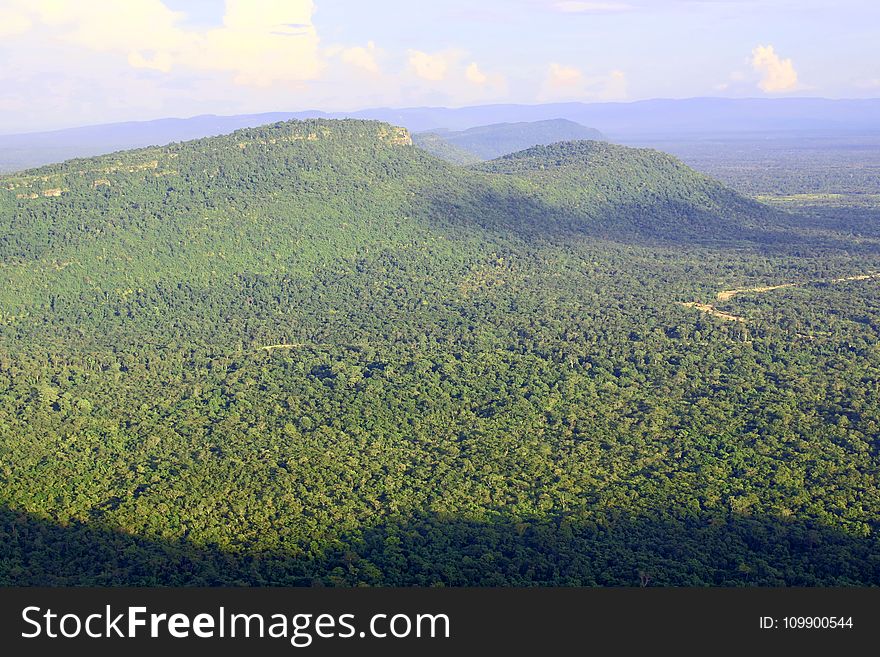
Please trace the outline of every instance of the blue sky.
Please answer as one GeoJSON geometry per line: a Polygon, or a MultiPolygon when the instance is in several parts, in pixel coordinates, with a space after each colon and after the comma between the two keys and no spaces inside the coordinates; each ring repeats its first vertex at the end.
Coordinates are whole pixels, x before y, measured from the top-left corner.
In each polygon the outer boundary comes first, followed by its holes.
{"type": "Polygon", "coordinates": [[[430,2],[383,0],[0,0],[0,134],[129,119],[303,109],[347,110],[374,106],[461,105],[497,102],[624,101],[660,97],[727,96],[770,96],[877,97],[880,93],[880,3],[870,0],[600,0],[449,0],[430,2]]]}

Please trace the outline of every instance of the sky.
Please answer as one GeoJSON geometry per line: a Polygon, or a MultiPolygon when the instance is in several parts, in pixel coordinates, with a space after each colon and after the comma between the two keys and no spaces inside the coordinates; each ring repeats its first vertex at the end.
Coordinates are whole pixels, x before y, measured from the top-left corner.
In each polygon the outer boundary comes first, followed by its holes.
{"type": "Polygon", "coordinates": [[[431,0],[0,0],[0,134],[161,117],[308,110],[346,111],[371,107],[456,106],[495,103],[514,103],[631,101],[652,98],[817,96],[831,98],[880,97],[880,3],[875,0],[431,0]]]}

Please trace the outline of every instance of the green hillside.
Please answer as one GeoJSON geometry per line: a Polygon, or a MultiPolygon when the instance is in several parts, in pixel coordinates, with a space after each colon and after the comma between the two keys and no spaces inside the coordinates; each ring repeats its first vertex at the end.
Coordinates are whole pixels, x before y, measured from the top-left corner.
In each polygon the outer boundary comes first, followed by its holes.
{"type": "Polygon", "coordinates": [[[674,157],[653,150],[628,148],[597,141],[573,141],[535,147],[475,166],[475,170],[503,175],[523,184],[530,198],[539,199],[569,226],[627,230],[632,237],[665,237],[678,242],[701,235],[703,239],[728,238],[744,235],[750,229],[770,226],[775,219],[767,209],[686,166],[674,157]]]}
{"type": "Polygon", "coordinates": [[[604,140],[603,135],[599,131],[565,119],[551,119],[538,121],[494,124],[474,127],[466,130],[437,132],[416,133],[413,138],[416,145],[438,157],[460,165],[482,160],[489,160],[540,145],[547,145],[562,141],[583,140],[604,140]]]}
{"type": "Polygon", "coordinates": [[[161,148],[139,150],[47,167],[3,179],[0,255],[1,321],[20,328],[42,322],[15,320],[23,313],[38,313],[84,303],[90,312],[109,305],[138,303],[149,288],[165,283],[200,289],[210,295],[220,284],[240,285],[241,274],[308,279],[331,268],[340,269],[416,246],[418,253],[410,258],[441,272],[485,255],[485,248],[519,249],[510,240],[535,235],[551,241],[569,234],[631,234],[635,228],[642,237],[660,237],[671,230],[676,241],[692,236],[695,228],[709,239],[737,237],[770,212],[663,154],[590,142],[573,142],[532,149],[467,170],[448,165],[412,147],[408,132],[385,124],[360,121],[311,121],[284,123],[161,148]],[[451,236],[465,241],[464,246],[448,244],[451,236]]]}
{"type": "Polygon", "coordinates": [[[880,236],[767,208],[659,153],[587,141],[540,147],[474,166],[454,166],[414,146],[406,130],[377,122],[312,120],[241,130],[226,136],[67,162],[0,178],[0,584],[589,585],[845,585],[880,582],[877,524],[880,408],[880,236]]]}

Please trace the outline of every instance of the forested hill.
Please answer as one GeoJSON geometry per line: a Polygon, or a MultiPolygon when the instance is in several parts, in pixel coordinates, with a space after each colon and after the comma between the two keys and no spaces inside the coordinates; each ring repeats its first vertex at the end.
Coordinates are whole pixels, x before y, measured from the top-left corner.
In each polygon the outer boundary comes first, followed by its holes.
{"type": "Polygon", "coordinates": [[[0,584],[751,585],[878,584],[880,373],[880,235],[828,216],[777,215],[661,153],[592,142],[557,143],[470,167],[452,165],[413,146],[408,131],[378,122],[309,120],[278,123],[211,138],[72,161],[0,178],[0,584]]]}
{"type": "Polygon", "coordinates": [[[588,222],[618,230],[628,229],[631,237],[644,236],[664,237],[680,243],[700,235],[706,239],[745,236],[749,227],[756,228],[774,223],[773,213],[766,208],[685,165],[675,157],[651,149],[634,149],[597,141],[570,141],[547,145],[540,145],[474,166],[474,170],[513,177],[519,181],[528,181],[533,195],[568,218],[578,217],[582,225],[588,222]]]}
{"type": "MultiPolygon", "coordinates": [[[[287,122],[159,148],[142,149],[44,167],[3,178],[0,253],[8,276],[26,261],[52,260],[86,268],[97,281],[103,270],[114,269],[113,256],[96,256],[98,248],[121,254],[137,240],[135,259],[148,255],[158,265],[148,267],[150,276],[188,262],[196,243],[219,253],[210,268],[221,267],[230,257],[243,266],[275,267],[293,257],[292,268],[301,269],[319,250],[327,255],[364,242],[402,237],[395,231],[376,234],[375,223],[389,221],[415,228],[411,214],[421,210],[422,228],[455,220],[480,225],[503,212],[503,223],[550,235],[557,220],[592,231],[602,219],[609,225],[632,220],[636,209],[645,228],[695,220],[701,228],[714,229],[706,212],[752,219],[739,211],[756,211],[756,205],[661,153],[590,142],[577,142],[533,149],[469,170],[449,166],[414,148],[407,130],[369,121],[312,120],[287,122]],[[448,216],[427,202],[468,210],[448,216]],[[264,247],[270,240],[274,248],[271,258],[264,247]]],[[[203,268],[197,265],[191,273],[200,276],[203,268]]],[[[137,277],[137,267],[125,267],[137,277]]],[[[719,222],[716,234],[725,236],[719,222]]]]}
{"type": "Polygon", "coordinates": [[[602,140],[603,136],[599,131],[565,119],[549,119],[541,121],[509,123],[500,123],[474,127],[461,131],[451,131],[418,133],[414,135],[414,140],[417,145],[440,157],[460,164],[468,155],[478,160],[488,160],[529,148],[533,146],[573,140],[602,140]]]}
{"type": "Polygon", "coordinates": [[[0,317],[17,327],[29,323],[21,318],[82,299],[98,299],[98,306],[136,301],[143,287],[162,284],[213,287],[244,272],[267,276],[310,276],[321,270],[421,243],[425,265],[436,258],[447,262],[448,233],[480,240],[508,241],[525,237],[552,240],[575,234],[682,240],[738,238],[763,215],[766,210],[660,152],[626,148],[597,142],[570,142],[533,149],[469,169],[452,166],[413,147],[407,130],[371,121],[312,120],[287,122],[159,148],[143,149],[45,167],[2,178],[0,317]]]}

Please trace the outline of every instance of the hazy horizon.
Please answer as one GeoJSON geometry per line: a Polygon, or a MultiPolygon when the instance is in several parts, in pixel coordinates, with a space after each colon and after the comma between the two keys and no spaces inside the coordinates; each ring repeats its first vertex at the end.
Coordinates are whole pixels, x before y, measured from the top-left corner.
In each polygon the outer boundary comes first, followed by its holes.
{"type": "Polygon", "coordinates": [[[588,2],[548,0],[483,1],[476,7],[462,0],[414,7],[399,0],[366,3],[301,0],[154,0],[63,2],[48,0],[0,0],[0,53],[7,65],[0,73],[4,83],[0,98],[0,135],[171,117],[252,114],[279,111],[355,112],[367,108],[462,107],[495,104],[539,104],[553,102],[635,102],[652,99],[719,98],[876,98],[880,92],[879,50],[872,26],[880,22],[880,7],[861,0],[837,2],[778,0],[774,2],[685,0],[588,2]]]}
{"type": "MultiPolygon", "coordinates": [[[[790,96],[783,98],[773,98],[754,96],[735,98],[720,96],[694,96],[677,98],[673,97],[660,97],[623,101],[566,101],[550,103],[535,102],[531,103],[483,103],[459,105],[360,106],[350,109],[340,110],[316,106],[292,108],[282,107],[256,112],[228,113],[208,111],[196,114],[162,114],[148,117],[89,123],[75,123],[48,128],[39,128],[14,132],[0,132],[0,137],[3,137],[93,128],[111,125],[140,124],[168,121],[184,121],[202,118],[231,118],[243,116],[256,116],[280,114],[324,114],[336,117],[340,115],[350,115],[355,116],[370,112],[383,111],[401,112],[414,111],[456,111],[480,108],[509,107],[536,108],[565,105],[576,106],[630,106],[658,102],[685,103],[691,101],[792,101],[865,102],[880,101],[880,96],[859,98],[855,97],[836,98],[819,96],[790,96]]],[[[502,123],[515,121],[497,121],[502,123]]]]}

